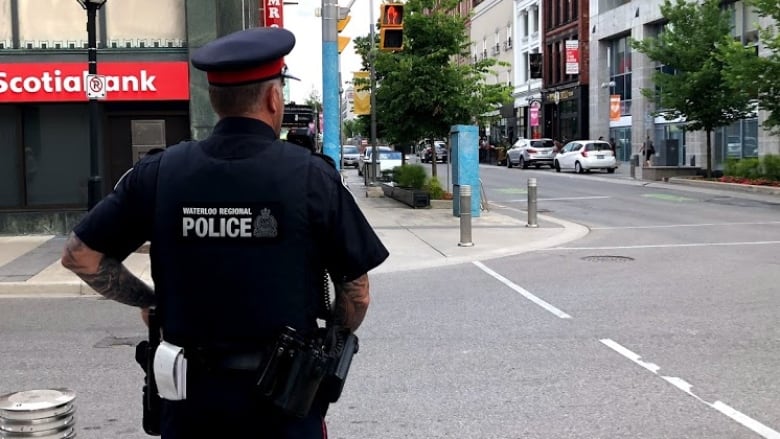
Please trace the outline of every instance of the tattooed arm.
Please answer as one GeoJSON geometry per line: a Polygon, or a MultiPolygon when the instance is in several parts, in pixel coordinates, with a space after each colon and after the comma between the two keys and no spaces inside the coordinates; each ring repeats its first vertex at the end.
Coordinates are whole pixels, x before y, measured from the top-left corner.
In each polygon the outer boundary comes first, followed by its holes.
{"type": "Polygon", "coordinates": [[[145,283],[130,272],[120,261],[93,250],[81,241],[75,233],[71,233],[66,243],[61,261],[62,265],[72,271],[97,292],[109,299],[128,305],[147,308],[155,304],[154,291],[145,283]]]}
{"type": "Polygon", "coordinates": [[[353,281],[335,284],[335,323],[341,326],[349,328],[354,332],[360,325],[365,317],[370,300],[368,275],[364,274],[353,281]]]}

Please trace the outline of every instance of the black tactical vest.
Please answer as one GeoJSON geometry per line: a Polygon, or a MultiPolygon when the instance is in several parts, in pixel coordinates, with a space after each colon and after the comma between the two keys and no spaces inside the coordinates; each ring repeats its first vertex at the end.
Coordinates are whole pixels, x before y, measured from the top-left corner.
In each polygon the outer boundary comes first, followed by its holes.
{"type": "Polygon", "coordinates": [[[152,275],[163,321],[163,333],[166,340],[182,346],[230,346],[243,347],[268,343],[285,325],[306,333],[316,327],[316,316],[323,296],[322,286],[321,255],[317,254],[310,226],[306,200],[306,190],[311,153],[304,149],[277,141],[273,143],[256,138],[223,136],[174,146],[164,152],[159,169],[153,244],[151,251],[152,275]],[[237,155],[223,154],[218,158],[206,151],[219,150],[219,143],[236,147],[237,155]]]}

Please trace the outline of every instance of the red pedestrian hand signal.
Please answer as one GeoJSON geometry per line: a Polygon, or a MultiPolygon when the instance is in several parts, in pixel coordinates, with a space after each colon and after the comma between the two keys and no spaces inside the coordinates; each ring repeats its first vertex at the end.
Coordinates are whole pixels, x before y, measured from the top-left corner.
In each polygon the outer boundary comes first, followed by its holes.
{"type": "Polygon", "coordinates": [[[383,14],[382,25],[389,26],[399,26],[403,25],[403,6],[399,4],[387,4],[383,6],[383,14]]]}

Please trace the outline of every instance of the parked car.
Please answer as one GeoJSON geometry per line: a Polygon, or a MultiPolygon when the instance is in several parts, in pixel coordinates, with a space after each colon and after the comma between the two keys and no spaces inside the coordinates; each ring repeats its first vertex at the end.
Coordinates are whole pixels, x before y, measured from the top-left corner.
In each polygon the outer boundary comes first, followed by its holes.
{"type": "MultiPolygon", "coordinates": [[[[441,141],[434,141],[434,145],[436,149],[436,158],[437,162],[448,163],[448,151],[447,147],[445,143],[441,141]]],[[[421,161],[425,163],[430,163],[433,158],[433,154],[432,149],[430,144],[428,144],[421,149],[421,161]]]]}
{"type": "Polygon", "coordinates": [[[742,157],[742,143],[739,136],[728,136],[727,141],[727,157],[732,158],[738,158],[742,157]]]}
{"type": "Polygon", "coordinates": [[[568,143],[563,147],[562,151],[555,156],[554,161],[554,168],[558,173],[563,169],[572,169],[578,173],[588,172],[593,169],[603,169],[610,173],[614,173],[618,163],[609,143],[605,141],[593,140],[576,140],[568,143]]]}
{"type": "Polygon", "coordinates": [[[343,167],[353,167],[357,169],[359,165],[360,152],[357,146],[351,145],[342,145],[342,149],[343,167]]]}
{"type": "MultiPolygon", "coordinates": [[[[390,153],[396,153],[390,146],[377,146],[377,150],[379,154],[377,159],[380,164],[380,171],[386,168],[383,166],[389,166],[389,164],[392,159],[385,154],[390,153]],[[382,161],[383,155],[389,163],[386,165],[382,165],[382,161]]],[[[362,154],[360,155],[358,167],[358,175],[362,176],[366,168],[367,164],[372,162],[372,158],[371,154],[372,150],[372,146],[367,146],[362,154]]],[[[395,166],[401,166],[402,160],[401,153],[397,151],[397,158],[398,162],[395,166]]]]}
{"type": "Polygon", "coordinates": [[[554,145],[554,140],[547,138],[542,138],[538,139],[518,139],[512,147],[507,152],[506,166],[511,169],[514,165],[525,169],[530,165],[534,165],[537,169],[543,165],[553,167],[554,145]]]}

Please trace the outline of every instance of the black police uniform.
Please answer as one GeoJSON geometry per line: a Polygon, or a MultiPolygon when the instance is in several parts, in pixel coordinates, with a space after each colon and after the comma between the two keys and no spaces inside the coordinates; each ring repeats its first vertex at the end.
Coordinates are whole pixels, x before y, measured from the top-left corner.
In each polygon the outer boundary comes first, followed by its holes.
{"type": "Polygon", "coordinates": [[[150,255],[158,310],[162,318],[163,339],[184,348],[188,361],[187,400],[163,403],[162,438],[221,437],[315,438],[326,437],[321,404],[317,401],[308,416],[300,420],[282,415],[255,396],[256,368],[283,326],[290,326],[304,334],[315,329],[323,294],[322,269],[326,268],[336,282],[350,281],[378,266],[389,255],[331,165],[305,148],[277,140],[273,128],[255,119],[233,117],[221,119],[210,137],[200,142],[186,142],[142,159],[73,231],[90,248],[121,260],[147,240],[151,241],[150,255]]]}

